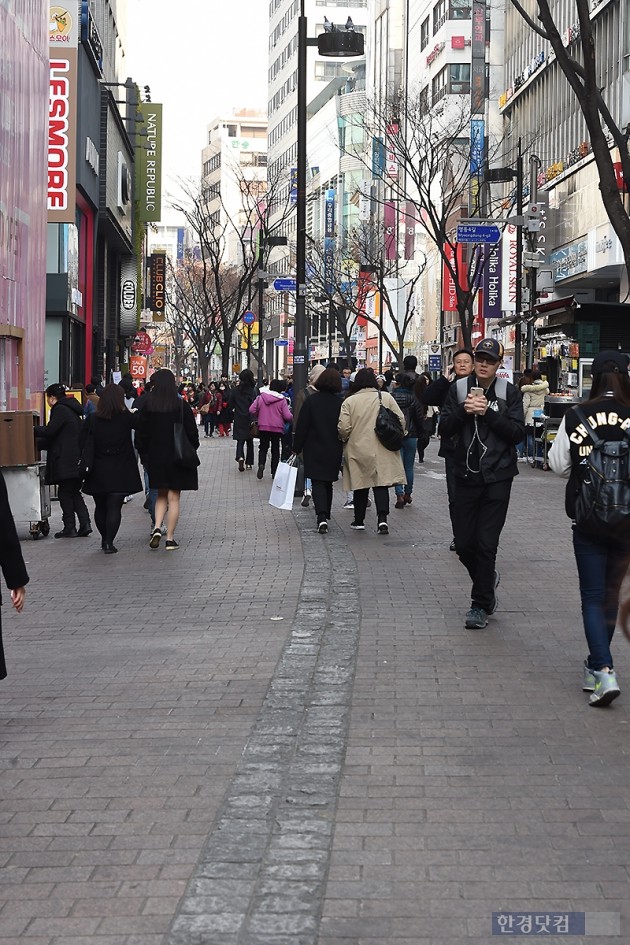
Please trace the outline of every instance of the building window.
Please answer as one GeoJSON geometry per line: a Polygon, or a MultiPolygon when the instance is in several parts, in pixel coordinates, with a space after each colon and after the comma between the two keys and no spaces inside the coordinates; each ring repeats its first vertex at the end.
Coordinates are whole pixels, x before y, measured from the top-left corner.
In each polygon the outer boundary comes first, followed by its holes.
{"type": "Polygon", "coordinates": [[[448,68],[444,67],[432,80],[432,104],[435,105],[439,100],[445,96],[447,90],[448,68]]]}
{"type": "Polygon", "coordinates": [[[343,74],[342,70],[343,67],[340,63],[319,61],[315,63],[315,79],[318,81],[329,81],[343,74]]]}
{"type": "Polygon", "coordinates": [[[428,44],[430,35],[430,31],[429,16],[421,23],[421,32],[420,47],[422,51],[428,44]]]}
{"type": "Polygon", "coordinates": [[[228,137],[233,138],[237,137],[237,124],[227,124],[226,127],[228,137]]]}
{"type": "Polygon", "coordinates": [[[471,5],[470,0],[449,0],[449,19],[454,20],[467,20],[471,18],[471,5]]]}
{"type": "Polygon", "coordinates": [[[448,0],[440,0],[433,9],[432,18],[433,16],[433,34],[434,36],[446,21],[448,16],[448,0]]]}
{"type": "Polygon", "coordinates": [[[452,94],[470,94],[470,72],[471,68],[470,63],[453,63],[448,66],[449,74],[449,92],[452,94]]]}

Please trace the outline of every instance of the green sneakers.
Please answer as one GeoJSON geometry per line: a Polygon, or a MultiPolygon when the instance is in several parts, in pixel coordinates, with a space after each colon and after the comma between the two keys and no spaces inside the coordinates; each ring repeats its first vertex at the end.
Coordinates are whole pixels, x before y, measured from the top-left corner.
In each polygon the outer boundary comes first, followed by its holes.
{"type": "Polygon", "coordinates": [[[592,670],[595,681],[594,688],[589,699],[589,705],[594,706],[607,706],[620,695],[620,690],[614,670],[608,670],[600,671],[592,670]]]}

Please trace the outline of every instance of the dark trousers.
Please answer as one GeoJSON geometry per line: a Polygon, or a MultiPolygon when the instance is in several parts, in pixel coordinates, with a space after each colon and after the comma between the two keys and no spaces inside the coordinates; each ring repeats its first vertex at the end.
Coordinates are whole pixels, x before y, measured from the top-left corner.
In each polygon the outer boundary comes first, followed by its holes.
{"type": "Polygon", "coordinates": [[[88,528],[90,525],[90,519],[88,510],[80,490],[81,480],[77,479],[67,479],[59,482],[58,487],[58,497],[62,513],[62,517],[64,529],[69,530],[76,527],[75,514],[80,528],[88,528]]]}
{"type": "Polygon", "coordinates": [[[267,453],[271,446],[271,472],[274,476],[280,457],[280,448],[281,434],[276,432],[264,431],[259,431],[259,452],[258,465],[264,468],[266,463],[267,453]]]}
{"type": "MultiPolygon", "coordinates": [[[[385,521],[389,513],[389,489],[385,486],[373,487],[374,501],[377,513],[377,518],[378,522],[385,521]]],[[[354,490],[353,496],[354,510],[354,521],[361,525],[364,521],[367,504],[369,489],[354,490]]]]}
{"type": "Polygon", "coordinates": [[[313,479],[311,487],[313,501],[318,524],[323,521],[329,520],[331,516],[331,510],[333,494],[333,482],[318,480],[313,479]]]}
{"type": "Polygon", "coordinates": [[[453,456],[445,456],[445,467],[449,513],[454,537],[455,534],[455,499],[456,489],[455,466],[455,460],[453,456]]]}
{"type": "Polygon", "coordinates": [[[104,542],[108,544],[112,544],[121,524],[121,515],[125,494],[111,493],[105,494],[96,494],[93,496],[95,504],[94,520],[97,528],[104,542]]]}
{"type": "Polygon", "coordinates": [[[589,650],[588,666],[594,670],[600,670],[606,666],[612,669],[613,663],[610,647],[616,625],[621,585],[627,570],[630,549],[626,546],[597,540],[573,526],[573,543],[579,578],[579,584],[584,628],[589,650]]]}
{"type": "Polygon", "coordinates": [[[236,460],[244,459],[246,466],[253,466],[254,458],[254,447],[252,437],[245,440],[237,440],[236,445],[236,460]]]}
{"type": "Polygon", "coordinates": [[[473,607],[480,607],[487,611],[493,610],[494,596],[495,563],[500,535],[506,519],[513,479],[488,484],[481,482],[475,484],[458,478],[455,500],[455,538],[456,550],[461,561],[467,569],[472,581],[471,601],[473,607]]]}

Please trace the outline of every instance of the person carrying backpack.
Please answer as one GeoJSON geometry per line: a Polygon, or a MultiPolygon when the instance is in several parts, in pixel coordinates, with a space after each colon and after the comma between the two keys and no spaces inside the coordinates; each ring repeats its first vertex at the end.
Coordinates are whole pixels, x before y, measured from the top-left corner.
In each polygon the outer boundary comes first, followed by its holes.
{"type": "Polygon", "coordinates": [[[474,349],[474,374],[457,379],[450,387],[441,412],[440,435],[455,438],[454,467],[456,486],[454,501],[454,532],[456,551],[472,580],[471,606],[465,617],[465,627],[469,629],[483,629],[497,608],[496,588],[499,582],[496,559],[500,535],[506,518],[513,479],[518,473],[516,447],[524,438],[525,426],[521,393],[514,385],[496,376],[503,357],[503,345],[494,338],[484,338],[474,349]]]}
{"type": "Polygon", "coordinates": [[[573,523],[573,544],[577,567],[584,629],[589,652],[583,666],[582,689],[590,694],[588,703],[593,706],[607,706],[621,694],[610,648],[617,620],[620,590],[630,555],[630,378],[628,374],[629,357],[620,351],[604,350],[594,358],[592,366],[592,386],[588,400],[568,410],[562,420],[548,457],[553,472],[568,479],[565,497],[566,512],[573,523]]]}

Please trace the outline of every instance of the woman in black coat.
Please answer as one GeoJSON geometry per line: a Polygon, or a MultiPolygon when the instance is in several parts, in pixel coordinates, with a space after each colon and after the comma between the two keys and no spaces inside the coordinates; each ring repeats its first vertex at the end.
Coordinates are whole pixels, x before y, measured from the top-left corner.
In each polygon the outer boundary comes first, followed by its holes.
{"type": "Polygon", "coordinates": [[[306,398],[300,409],[294,436],[293,449],[295,453],[302,453],[305,477],[312,480],[312,495],[317,518],[318,533],[327,533],[331,511],[333,491],[333,482],[337,481],[341,464],[343,447],[339,439],[337,427],[341,406],[341,378],[339,372],[333,369],[326,369],[313,384],[318,392],[306,398]]]}
{"type": "Polygon", "coordinates": [[[99,399],[96,411],[84,422],[80,440],[84,456],[88,456],[89,468],[84,481],[83,492],[93,496],[95,504],[94,519],[102,540],[101,546],[105,554],[115,554],[117,550],[113,543],[121,523],[121,512],[125,497],[143,490],[132,440],[133,416],[126,407],[123,387],[116,384],[109,384],[99,399]]]}
{"type": "Polygon", "coordinates": [[[179,517],[181,491],[196,491],[198,487],[197,468],[178,465],[175,460],[174,437],[174,423],[182,422],[185,433],[195,450],[199,447],[198,428],[190,406],[178,395],[174,375],[166,368],[152,374],[152,388],[142,409],[135,415],[136,445],[144,465],[148,472],[150,488],[158,491],[155,507],[155,525],[149,543],[151,548],[157,548],[160,542],[162,525],[168,511],[166,550],[175,550],[180,546],[173,536],[179,517]]]}
{"type": "MultiPolygon", "coordinates": [[[[11,592],[11,601],[16,611],[20,613],[24,605],[25,593],[25,586],[29,580],[9,503],[5,481],[0,470],[0,565],[6,583],[11,592]]],[[[0,679],[4,679],[7,675],[2,638],[2,628],[0,615],[0,679]]]]}
{"type": "Polygon", "coordinates": [[[235,458],[239,465],[239,471],[253,468],[254,454],[253,438],[250,431],[252,419],[249,413],[249,409],[256,396],[253,372],[246,368],[239,374],[239,384],[229,391],[228,406],[233,412],[233,431],[232,436],[236,443],[236,454],[235,458]]]}

